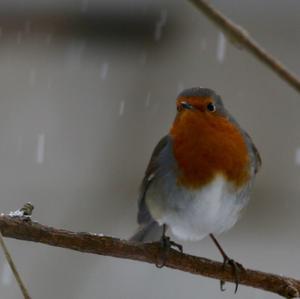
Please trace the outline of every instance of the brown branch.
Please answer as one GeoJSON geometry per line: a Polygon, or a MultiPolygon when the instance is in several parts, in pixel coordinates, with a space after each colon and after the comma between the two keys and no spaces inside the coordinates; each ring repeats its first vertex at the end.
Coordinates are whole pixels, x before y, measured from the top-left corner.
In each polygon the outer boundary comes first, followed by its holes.
{"type": "MultiPolygon", "coordinates": [[[[83,252],[128,259],[155,264],[160,260],[161,253],[159,243],[139,244],[133,244],[126,241],[110,237],[87,233],[77,233],[65,230],[57,229],[34,222],[24,220],[24,218],[0,215],[0,229],[3,235],[7,237],[23,240],[38,242],[53,246],[65,248],[83,252]]],[[[234,277],[232,274],[232,270],[229,265],[223,269],[222,264],[211,260],[186,254],[182,254],[174,250],[170,250],[166,262],[166,267],[229,282],[234,282],[234,277]]],[[[298,298],[300,295],[300,281],[290,278],[263,272],[246,269],[240,275],[241,284],[275,293],[287,298],[298,298]]]]}
{"type": "Polygon", "coordinates": [[[293,87],[300,93],[300,79],[278,60],[271,55],[264,49],[241,27],[236,24],[226,17],[220,12],[210,5],[207,1],[203,0],[188,0],[191,2],[201,11],[226,34],[235,41],[246,49],[262,62],[270,68],[285,81],[293,87]]]}

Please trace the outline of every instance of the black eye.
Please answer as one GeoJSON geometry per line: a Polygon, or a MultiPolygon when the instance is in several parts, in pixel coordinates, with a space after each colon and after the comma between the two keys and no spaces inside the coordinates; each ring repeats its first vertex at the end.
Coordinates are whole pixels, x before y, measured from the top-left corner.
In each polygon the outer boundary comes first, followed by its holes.
{"type": "Polygon", "coordinates": [[[211,112],[212,112],[216,111],[216,107],[213,103],[209,103],[207,106],[207,110],[211,112]]]}

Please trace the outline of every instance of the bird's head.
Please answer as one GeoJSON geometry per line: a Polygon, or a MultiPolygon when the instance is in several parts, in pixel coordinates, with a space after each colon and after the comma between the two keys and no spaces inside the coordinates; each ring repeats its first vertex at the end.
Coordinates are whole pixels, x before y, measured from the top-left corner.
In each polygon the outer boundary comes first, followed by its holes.
{"type": "Polygon", "coordinates": [[[197,87],[193,88],[190,88],[183,91],[179,94],[176,101],[176,105],[178,113],[178,115],[182,115],[187,112],[191,112],[196,113],[199,117],[203,116],[214,117],[226,117],[227,113],[221,100],[220,96],[216,94],[213,90],[206,88],[197,87]]]}
{"type": "Polygon", "coordinates": [[[220,173],[224,175],[237,186],[240,186],[248,180],[249,170],[249,159],[248,150],[244,134],[236,121],[230,115],[225,108],[219,95],[210,89],[197,87],[184,90],[178,96],[176,103],[178,113],[171,128],[170,133],[173,143],[173,152],[182,174],[180,181],[183,185],[196,187],[209,182],[214,177],[216,173],[220,173]]]}

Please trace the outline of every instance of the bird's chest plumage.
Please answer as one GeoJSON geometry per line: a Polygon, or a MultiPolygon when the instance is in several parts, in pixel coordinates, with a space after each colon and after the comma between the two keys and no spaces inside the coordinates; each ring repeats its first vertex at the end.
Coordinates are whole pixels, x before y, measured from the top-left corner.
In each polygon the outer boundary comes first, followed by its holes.
{"type": "Polygon", "coordinates": [[[224,117],[220,117],[212,120],[209,116],[200,116],[192,112],[183,115],[175,121],[173,128],[171,130],[172,144],[172,149],[178,168],[178,176],[177,183],[192,189],[198,189],[212,181],[217,174],[221,174],[229,181],[238,188],[245,184],[249,180],[250,174],[250,163],[247,145],[241,131],[224,117]]]}
{"type": "Polygon", "coordinates": [[[238,219],[240,211],[245,205],[247,201],[247,196],[245,196],[244,188],[238,191],[234,191],[232,187],[223,176],[217,176],[212,182],[200,190],[186,190],[182,192],[182,201],[180,207],[178,207],[165,213],[163,222],[169,223],[170,228],[175,236],[181,239],[198,240],[211,233],[218,234],[231,228],[238,219]]]}
{"type": "Polygon", "coordinates": [[[231,228],[238,219],[240,210],[246,205],[248,198],[248,185],[237,191],[232,186],[223,176],[219,175],[203,188],[198,190],[185,189],[184,187],[175,184],[175,177],[172,185],[172,178],[168,177],[168,183],[161,182],[165,186],[153,186],[149,191],[149,198],[148,205],[152,215],[161,224],[167,224],[170,228],[172,232],[177,238],[185,240],[199,240],[211,233],[218,234],[231,228]],[[155,192],[160,189],[160,192],[155,192]]]}
{"type": "Polygon", "coordinates": [[[204,119],[183,119],[171,131],[171,142],[160,155],[159,162],[158,180],[154,180],[147,193],[146,202],[152,217],[161,224],[165,223],[170,227],[174,235],[180,239],[193,240],[199,240],[211,233],[218,234],[232,227],[238,219],[239,213],[247,202],[249,190],[251,183],[250,163],[247,146],[240,131],[233,125],[225,120],[212,125],[204,119]]]}

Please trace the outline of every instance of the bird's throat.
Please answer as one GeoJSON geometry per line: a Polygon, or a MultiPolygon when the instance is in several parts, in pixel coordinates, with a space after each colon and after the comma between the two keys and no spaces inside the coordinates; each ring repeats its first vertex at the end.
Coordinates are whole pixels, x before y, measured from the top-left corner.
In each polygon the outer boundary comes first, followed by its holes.
{"type": "Polygon", "coordinates": [[[223,175],[237,188],[241,187],[249,180],[250,174],[249,156],[247,146],[244,138],[240,130],[226,118],[221,116],[214,116],[200,112],[188,111],[176,118],[170,132],[173,145],[173,153],[178,164],[179,172],[178,184],[182,185],[189,188],[196,189],[209,183],[218,175],[223,175]]]}

